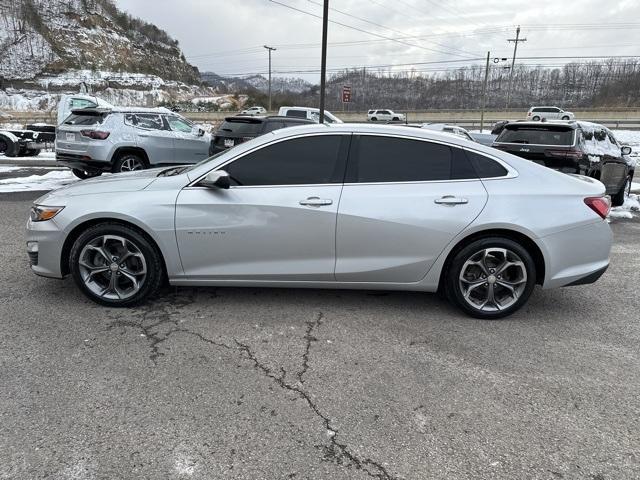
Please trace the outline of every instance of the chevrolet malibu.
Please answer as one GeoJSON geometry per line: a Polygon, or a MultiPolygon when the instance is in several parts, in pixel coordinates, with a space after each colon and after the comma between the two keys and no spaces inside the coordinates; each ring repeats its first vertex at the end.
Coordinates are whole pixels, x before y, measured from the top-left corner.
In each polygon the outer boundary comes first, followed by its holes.
{"type": "Polygon", "coordinates": [[[97,303],[117,307],[134,306],[153,296],[164,281],[174,285],[379,289],[441,292],[467,314],[481,318],[501,318],[514,312],[526,302],[537,283],[544,289],[595,282],[608,267],[612,236],[606,220],[610,205],[603,186],[598,180],[560,173],[504,152],[434,131],[394,126],[336,124],[304,126],[278,130],[249,141],[195,165],[133,172],[86,180],[39,197],[31,209],[27,227],[27,248],[34,273],[56,279],[71,275],[81,292],[97,303]]]}

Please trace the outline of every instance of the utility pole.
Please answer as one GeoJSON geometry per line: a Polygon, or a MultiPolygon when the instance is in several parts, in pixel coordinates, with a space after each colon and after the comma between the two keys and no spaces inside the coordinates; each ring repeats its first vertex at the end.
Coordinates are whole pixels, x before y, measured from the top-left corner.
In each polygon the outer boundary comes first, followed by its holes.
{"type": "Polygon", "coordinates": [[[269,63],[268,84],[268,98],[269,96],[268,105],[268,111],[271,111],[272,107],[272,92],[271,69],[271,53],[277,49],[266,45],[264,45],[264,48],[268,50],[269,63]]]}
{"type": "Polygon", "coordinates": [[[483,133],[484,120],[484,116],[486,103],[486,98],[488,82],[489,66],[490,56],[490,52],[488,50],[487,55],[484,80],[482,93],[481,106],[480,130],[481,133],[483,133]]]}
{"type": "Polygon", "coordinates": [[[519,38],[520,32],[520,26],[518,26],[516,30],[516,38],[506,40],[514,43],[514,49],[511,67],[510,72],[506,103],[505,107],[505,111],[507,111],[509,107],[512,84],[514,72],[514,68],[516,59],[518,44],[521,42],[525,42],[528,40],[525,38],[521,39],[519,38]]]}
{"type": "Polygon", "coordinates": [[[326,69],[327,45],[328,18],[329,10],[329,0],[324,0],[323,11],[322,43],[321,64],[320,94],[319,119],[319,124],[324,124],[325,96],[326,69]]]}

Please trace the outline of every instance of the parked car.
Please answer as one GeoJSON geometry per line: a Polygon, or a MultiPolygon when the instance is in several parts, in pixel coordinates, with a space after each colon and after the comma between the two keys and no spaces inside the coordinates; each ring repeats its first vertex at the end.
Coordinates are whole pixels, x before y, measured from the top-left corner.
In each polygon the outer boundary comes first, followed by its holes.
{"type": "Polygon", "coordinates": [[[166,279],[173,285],[382,289],[441,292],[468,314],[482,318],[497,318],[509,315],[524,305],[537,283],[546,288],[593,283],[608,267],[612,236],[606,218],[610,205],[602,184],[590,178],[565,175],[507,153],[425,129],[356,124],[285,128],[253,139],[192,166],[150,170],[83,181],[40,197],[32,207],[27,225],[27,250],[34,273],[58,279],[70,274],[81,291],[96,303],[114,307],[134,306],[155,294],[166,279]]]}
{"type": "MultiPolygon", "coordinates": [[[[290,107],[286,106],[280,108],[278,114],[280,116],[308,119],[314,121],[315,123],[319,123],[319,108],[301,107],[290,107]]],[[[324,123],[328,124],[337,123],[344,123],[329,111],[325,110],[325,118],[324,123]]]]}
{"type": "Polygon", "coordinates": [[[311,120],[298,118],[275,116],[262,117],[246,116],[235,116],[233,117],[227,117],[215,133],[212,140],[211,154],[215,154],[251,139],[275,130],[289,127],[316,123],[311,120]]]}
{"type": "Polygon", "coordinates": [[[56,161],[60,165],[69,167],[78,178],[86,178],[99,175],[103,172],[121,172],[144,169],[163,165],[192,164],[209,157],[211,146],[211,135],[185,118],[165,108],[114,108],[86,108],[74,110],[58,127],[55,145],[56,161]]]}
{"type": "Polygon", "coordinates": [[[494,147],[556,170],[566,173],[585,175],[599,180],[605,185],[607,194],[611,195],[613,205],[618,206],[624,203],[625,193],[630,190],[635,168],[635,161],[627,156],[632,152],[630,147],[622,147],[615,138],[612,132],[602,125],[586,122],[512,122],[507,124],[494,143],[494,147]]]}
{"type": "Polygon", "coordinates": [[[551,106],[539,106],[537,107],[531,107],[527,113],[527,120],[539,121],[544,120],[571,120],[575,119],[575,115],[571,112],[565,111],[557,107],[551,106]]]}
{"type": "Polygon", "coordinates": [[[461,127],[455,125],[451,125],[439,123],[428,124],[424,123],[426,124],[422,124],[421,128],[452,134],[466,139],[470,141],[475,142],[467,130],[461,127]]]}
{"type": "Polygon", "coordinates": [[[378,109],[376,110],[369,110],[367,114],[369,121],[406,121],[406,117],[405,114],[395,112],[389,109],[378,109]]]}
{"type": "Polygon", "coordinates": [[[254,106],[244,110],[239,114],[244,115],[264,115],[268,112],[267,111],[264,107],[258,106],[254,106]]]}

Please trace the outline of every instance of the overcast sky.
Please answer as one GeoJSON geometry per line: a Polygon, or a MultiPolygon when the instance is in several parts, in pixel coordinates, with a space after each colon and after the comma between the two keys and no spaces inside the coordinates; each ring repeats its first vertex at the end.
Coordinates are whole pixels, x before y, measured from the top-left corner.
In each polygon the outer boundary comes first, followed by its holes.
{"type": "MultiPolygon", "coordinates": [[[[399,65],[391,68],[398,71],[435,71],[478,62],[490,49],[492,58],[511,57],[513,46],[506,39],[515,37],[515,25],[522,25],[521,36],[528,41],[519,45],[520,63],[551,65],[560,64],[570,60],[556,58],[530,59],[525,57],[593,56],[604,55],[640,55],[640,0],[618,0],[609,2],[591,0],[330,0],[330,19],[344,25],[329,24],[328,68],[399,65]]],[[[162,28],[179,41],[187,59],[201,70],[227,75],[267,73],[267,53],[263,45],[274,46],[273,69],[277,75],[298,76],[317,82],[320,60],[321,20],[307,13],[322,16],[321,0],[115,0],[120,8],[162,28]],[[279,4],[309,12],[303,13],[279,4]]]]}

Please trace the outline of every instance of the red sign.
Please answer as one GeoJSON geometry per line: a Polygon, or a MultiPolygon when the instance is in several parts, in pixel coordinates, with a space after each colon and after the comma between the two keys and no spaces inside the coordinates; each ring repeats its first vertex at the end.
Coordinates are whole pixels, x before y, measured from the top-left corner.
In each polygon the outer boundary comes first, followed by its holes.
{"type": "Polygon", "coordinates": [[[345,103],[350,103],[351,101],[351,97],[352,93],[351,90],[351,86],[345,84],[342,88],[342,102],[345,103]]]}

